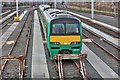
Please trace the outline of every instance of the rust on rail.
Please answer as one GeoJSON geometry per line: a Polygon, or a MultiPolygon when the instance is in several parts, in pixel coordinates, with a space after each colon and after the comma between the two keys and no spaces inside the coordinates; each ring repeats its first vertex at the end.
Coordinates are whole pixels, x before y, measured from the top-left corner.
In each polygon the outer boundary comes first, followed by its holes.
{"type": "Polygon", "coordinates": [[[76,66],[80,73],[82,78],[84,79],[82,80],[87,80],[86,69],[85,68],[84,61],[86,57],[87,59],[87,54],[57,54],[53,57],[55,58],[54,63],[55,61],[55,69],[58,73],[60,80],[64,80],[64,75],[63,71],[64,73],[63,69],[62,60],[65,59],[70,59],[74,61],[75,60],[79,60],[79,63],[75,63],[76,66]]]}
{"type": "MultiPolygon", "coordinates": [[[[24,61],[26,56],[20,55],[18,56],[0,56],[0,61],[3,60],[18,60],[19,62],[19,78],[22,79],[23,79],[23,72],[25,68],[24,63],[23,65],[23,61],[24,61]]],[[[2,64],[0,64],[0,71],[1,72],[2,72],[2,68],[1,70],[2,67],[2,64]]],[[[2,74],[0,72],[0,75],[2,74]]]]}

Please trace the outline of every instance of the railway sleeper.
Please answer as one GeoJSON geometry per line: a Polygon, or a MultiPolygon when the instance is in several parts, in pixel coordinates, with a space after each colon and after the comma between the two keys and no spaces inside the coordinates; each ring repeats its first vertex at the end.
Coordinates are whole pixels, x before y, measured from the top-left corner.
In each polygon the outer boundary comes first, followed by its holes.
{"type": "Polygon", "coordinates": [[[87,54],[58,54],[54,56],[55,58],[54,63],[55,61],[55,69],[58,74],[58,75],[60,79],[60,80],[64,80],[64,76],[63,69],[62,60],[65,59],[69,59],[74,61],[75,65],[78,70],[80,74],[80,76],[83,80],[87,80],[87,76],[84,62],[85,58],[87,58],[87,54]],[[79,62],[78,63],[74,60],[79,60],[79,62]]]}

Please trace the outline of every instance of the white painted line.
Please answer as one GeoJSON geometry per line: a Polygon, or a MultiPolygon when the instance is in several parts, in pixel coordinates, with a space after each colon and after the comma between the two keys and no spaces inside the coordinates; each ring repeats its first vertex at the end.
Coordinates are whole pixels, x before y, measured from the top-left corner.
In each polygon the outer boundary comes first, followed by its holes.
{"type": "Polygon", "coordinates": [[[94,54],[84,43],[83,43],[82,47],[83,45],[82,52],[87,54],[87,56],[88,54],[87,59],[89,62],[100,75],[101,77],[105,79],[106,78],[112,78],[110,79],[118,78],[118,75],[105,63],[96,55],[95,56],[95,52],[94,54]]]}

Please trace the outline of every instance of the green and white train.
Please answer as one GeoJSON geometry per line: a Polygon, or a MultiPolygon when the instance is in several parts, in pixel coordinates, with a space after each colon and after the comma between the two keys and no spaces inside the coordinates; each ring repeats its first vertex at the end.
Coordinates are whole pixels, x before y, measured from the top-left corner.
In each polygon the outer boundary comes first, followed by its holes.
{"type": "Polygon", "coordinates": [[[47,43],[47,47],[49,51],[51,60],[54,60],[54,55],[59,54],[79,54],[81,53],[82,43],[82,30],[81,21],[77,18],[65,12],[67,11],[63,10],[60,10],[52,8],[48,5],[40,5],[39,8],[39,12],[41,21],[43,26],[43,31],[44,29],[45,36],[47,43]]]}

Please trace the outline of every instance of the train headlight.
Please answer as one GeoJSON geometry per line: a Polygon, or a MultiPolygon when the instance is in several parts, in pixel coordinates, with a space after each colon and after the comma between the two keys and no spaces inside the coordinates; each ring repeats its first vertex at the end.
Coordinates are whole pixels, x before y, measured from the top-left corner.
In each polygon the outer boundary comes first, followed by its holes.
{"type": "Polygon", "coordinates": [[[60,43],[58,42],[51,42],[52,45],[60,45],[60,43]]]}
{"type": "Polygon", "coordinates": [[[80,42],[71,42],[71,44],[80,44],[80,42]]]}

